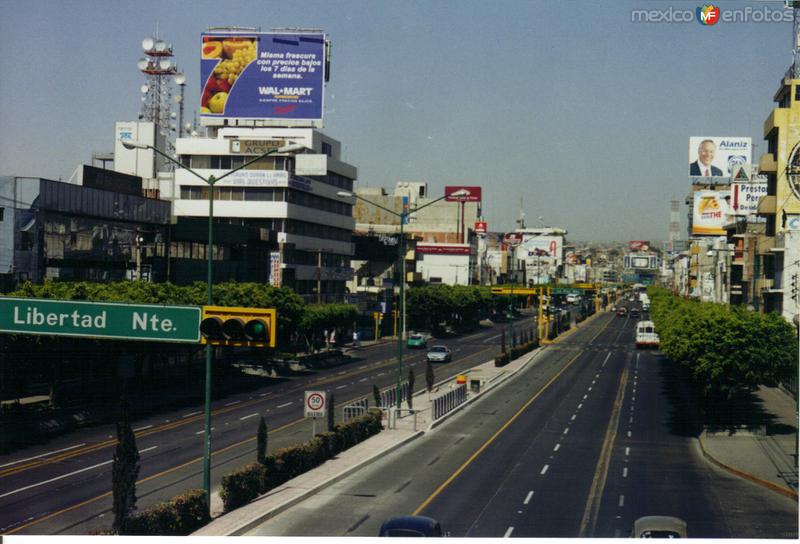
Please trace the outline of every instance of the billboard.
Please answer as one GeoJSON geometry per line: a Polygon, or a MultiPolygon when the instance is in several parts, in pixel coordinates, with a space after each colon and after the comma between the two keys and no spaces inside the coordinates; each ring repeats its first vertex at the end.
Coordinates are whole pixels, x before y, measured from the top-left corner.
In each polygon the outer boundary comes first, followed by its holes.
{"type": "Polygon", "coordinates": [[[530,235],[526,234],[521,246],[522,250],[527,252],[528,257],[534,258],[539,257],[550,257],[553,263],[558,266],[562,264],[563,238],[560,236],[546,236],[534,234],[530,235]]]}
{"type": "Polygon", "coordinates": [[[650,246],[650,242],[642,240],[633,240],[629,242],[629,249],[632,251],[648,251],[650,246]]]}
{"type": "Polygon", "coordinates": [[[741,165],[751,165],[751,138],[741,137],[690,137],[689,144],[689,177],[698,178],[697,183],[709,183],[708,178],[724,178],[726,179],[711,180],[710,183],[728,183],[730,178],[741,165]]]}
{"type": "Polygon", "coordinates": [[[765,177],[763,181],[756,181],[748,183],[733,183],[731,186],[731,207],[734,214],[743,216],[756,215],[760,198],[767,195],[767,182],[765,177]]]}
{"type": "Polygon", "coordinates": [[[322,117],[326,63],[325,52],[326,36],[322,33],[249,33],[221,32],[203,32],[201,54],[201,115],[206,118],[236,118],[301,121],[321,121],[322,117]]]}
{"type": "Polygon", "coordinates": [[[444,191],[446,196],[445,200],[449,202],[481,202],[481,186],[446,186],[444,191]],[[464,196],[455,197],[451,196],[454,193],[463,190],[469,193],[464,196]]]}
{"type": "Polygon", "coordinates": [[[712,235],[714,236],[725,235],[724,225],[731,222],[733,218],[733,211],[730,207],[730,191],[718,191],[705,190],[694,192],[692,223],[692,235],[712,235]]]}

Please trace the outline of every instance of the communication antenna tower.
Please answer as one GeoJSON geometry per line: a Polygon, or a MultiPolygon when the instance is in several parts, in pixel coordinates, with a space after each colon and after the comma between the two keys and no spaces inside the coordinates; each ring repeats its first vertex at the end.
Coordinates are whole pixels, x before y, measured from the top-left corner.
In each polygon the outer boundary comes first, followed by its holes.
{"type": "Polygon", "coordinates": [[[792,78],[796,79],[800,78],[800,1],[796,0],[785,0],[785,9],[793,9],[793,43],[792,50],[793,58],[791,72],[792,78]]]}

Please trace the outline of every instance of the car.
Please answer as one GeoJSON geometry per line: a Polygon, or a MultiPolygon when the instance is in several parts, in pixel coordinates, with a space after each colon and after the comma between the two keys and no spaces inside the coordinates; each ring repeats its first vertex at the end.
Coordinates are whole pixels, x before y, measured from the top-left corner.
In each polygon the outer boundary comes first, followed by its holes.
{"type": "Polygon", "coordinates": [[[575,304],[579,302],[581,298],[577,295],[573,294],[568,294],[566,297],[566,302],[571,304],[575,304]]]}
{"type": "Polygon", "coordinates": [[[679,518],[671,516],[647,516],[638,518],[635,522],[631,537],[634,538],[687,538],[687,525],[685,521],[679,518]]]}
{"type": "Polygon", "coordinates": [[[641,313],[639,309],[637,308],[632,308],[630,311],[630,317],[640,317],[641,313]]]}
{"type": "Polygon", "coordinates": [[[616,310],[616,315],[619,317],[625,317],[627,314],[627,310],[628,309],[623,306],[619,306],[616,310]]]}
{"type": "Polygon", "coordinates": [[[446,362],[451,361],[452,357],[451,351],[446,346],[440,345],[435,345],[427,352],[426,356],[427,360],[431,362],[446,362]]]}
{"type": "Polygon", "coordinates": [[[395,516],[383,522],[379,532],[379,537],[442,537],[446,535],[442,530],[439,522],[432,518],[424,516],[418,516],[407,515],[403,516],[395,516]]]}
{"type": "Polygon", "coordinates": [[[654,322],[648,320],[638,321],[636,328],[636,344],[637,348],[658,348],[660,345],[660,340],[659,336],[656,332],[654,322]]]}
{"type": "Polygon", "coordinates": [[[408,337],[407,342],[407,348],[415,348],[419,349],[427,347],[427,341],[425,336],[421,334],[417,333],[418,334],[413,334],[408,337]]]}

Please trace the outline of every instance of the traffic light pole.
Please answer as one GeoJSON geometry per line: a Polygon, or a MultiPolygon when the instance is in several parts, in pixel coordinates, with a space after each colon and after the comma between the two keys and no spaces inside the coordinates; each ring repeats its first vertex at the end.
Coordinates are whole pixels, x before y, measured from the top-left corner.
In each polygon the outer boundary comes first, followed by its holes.
{"type": "MultiPolygon", "coordinates": [[[[206,346],[205,377],[204,424],[203,488],[209,508],[211,504],[211,482],[210,478],[211,462],[211,409],[212,387],[213,352],[214,346],[209,342],[206,346]]],[[[216,179],[212,174],[207,181],[209,188],[209,207],[207,261],[207,302],[209,306],[213,305],[213,295],[212,291],[213,277],[213,216],[214,186],[216,179]]]]}

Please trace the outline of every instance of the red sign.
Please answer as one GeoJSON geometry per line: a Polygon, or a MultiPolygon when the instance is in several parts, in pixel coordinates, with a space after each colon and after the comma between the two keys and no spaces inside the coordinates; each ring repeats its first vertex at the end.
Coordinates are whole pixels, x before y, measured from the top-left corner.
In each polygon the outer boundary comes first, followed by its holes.
{"type": "Polygon", "coordinates": [[[481,202],[481,186],[446,186],[445,189],[446,201],[453,202],[481,202]],[[460,196],[451,196],[454,192],[464,191],[464,194],[460,196]]]}
{"type": "Polygon", "coordinates": [[[503,237],[503,242],[507,245],[514,247],[520,245],[523,241],[523,233],[510,232],[512,233],[505,233],[503,237]]]}
{"type": "Polygon", "coordinates": [[[470,255],[470,246],[456,245],[436,245],[438,246],[418,244],[416,246],[416,252],[423,254],[438,254],[461,255],[470,255]]]}
{"type": "Polygon", "coordinates": [[[486,233],[487,231],[487,223],[483,221],[477,221],[476,220],[474,229],[476,233],[486,233]]]}
{"type": "Polygon", "coordinates": [[[645,251],[649,250],[650,241],[640,240],[634,240],[629,242],[629,247],[631,251],[645,251]]]}

